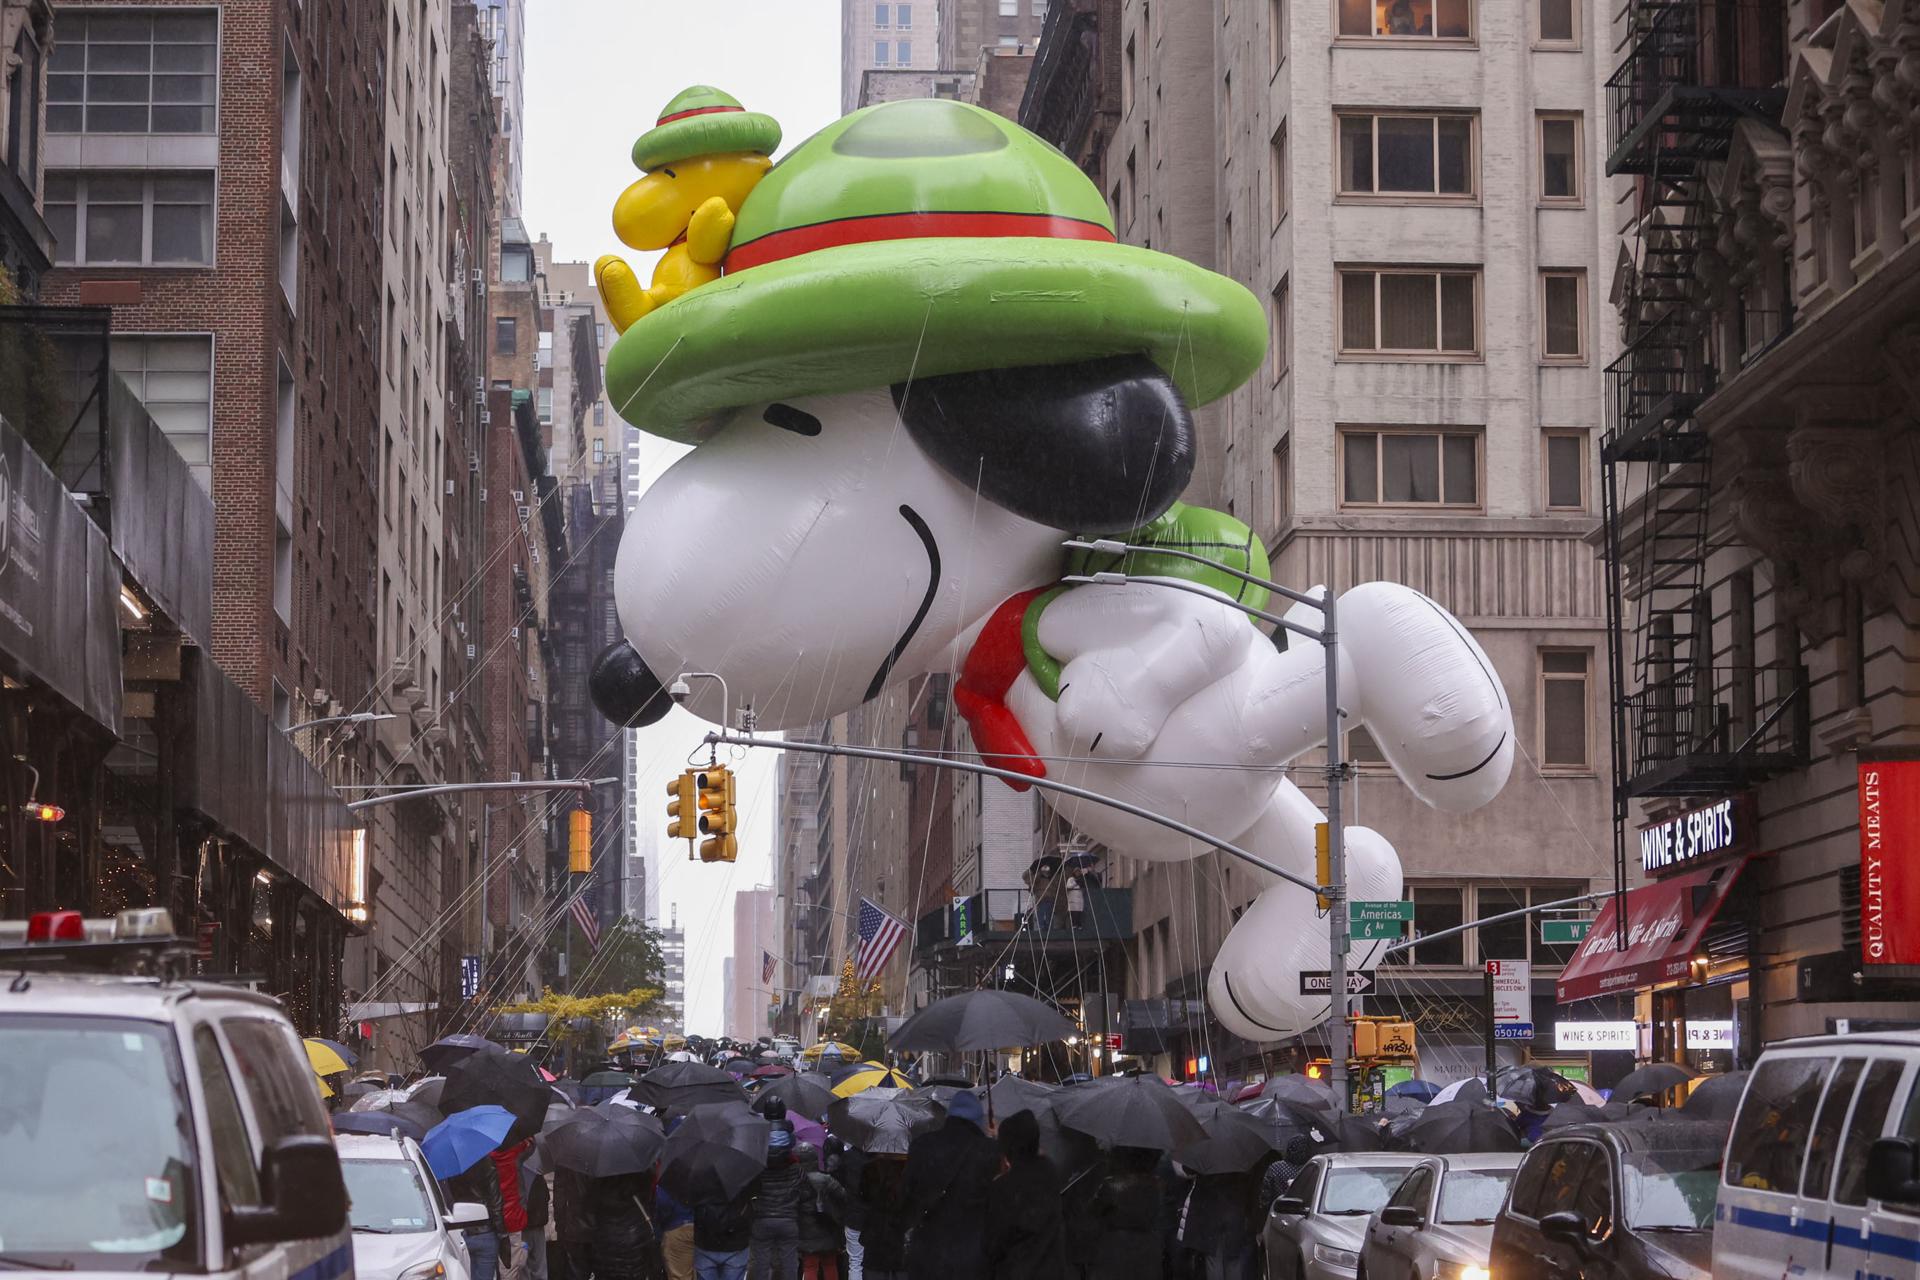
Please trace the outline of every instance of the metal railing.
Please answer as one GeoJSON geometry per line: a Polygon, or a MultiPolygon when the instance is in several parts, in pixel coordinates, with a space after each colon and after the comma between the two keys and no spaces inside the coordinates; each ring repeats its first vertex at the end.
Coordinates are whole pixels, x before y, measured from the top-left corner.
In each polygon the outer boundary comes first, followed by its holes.
{"type": "Polygon", "coordinates": [[[1605,369],[1610,391],[1609,458],[1633,458],[1636,445],[1661,424],[1683,418],[1714,389],[1717,373],[1707,355],[1706,330],[1688,322],[1684,309],[1676,306],[1651,324],[1605,369]]]}
{"type": "Polygon", "coordinates": [[[1646,683],[1621,699],[1627,749],[1625,787],[1636,795],[1682,795],[1718,792],[1789,767],[1807,758],[1810,722],[1807,712],[1805,669],[1795,665],[1701,667],[1689,665],[1646,683]]]}

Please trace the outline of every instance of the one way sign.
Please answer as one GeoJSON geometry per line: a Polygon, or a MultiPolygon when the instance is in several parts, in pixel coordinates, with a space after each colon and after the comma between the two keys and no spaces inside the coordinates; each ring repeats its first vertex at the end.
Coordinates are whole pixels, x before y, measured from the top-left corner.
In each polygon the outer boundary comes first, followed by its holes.
{"type": "MultiPolygon", "coordinates": [[[[1300,972],[1299,992],[1303,995],[1313,995],[1330,994],[1332,987],[1330,971],[1318,970],[1309,970],[1300,972]]],[[[1362,970],[1349,970],[1346,975],[1347,994],[1361,996],[1373,994],[1377,986],[1375,972],[1362,970]]]]}

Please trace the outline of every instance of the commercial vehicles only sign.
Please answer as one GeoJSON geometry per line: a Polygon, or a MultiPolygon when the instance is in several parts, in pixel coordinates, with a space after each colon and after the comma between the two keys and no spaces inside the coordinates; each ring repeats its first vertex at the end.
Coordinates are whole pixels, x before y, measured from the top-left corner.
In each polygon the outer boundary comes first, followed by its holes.
{"type": "Polygon", "coordinates": [[[1485,968],[1491,979],[1495,1038],[1503,1040],[1531,1040],[1533,1035],[1530,961],[1488,960],[1485,968]]]}

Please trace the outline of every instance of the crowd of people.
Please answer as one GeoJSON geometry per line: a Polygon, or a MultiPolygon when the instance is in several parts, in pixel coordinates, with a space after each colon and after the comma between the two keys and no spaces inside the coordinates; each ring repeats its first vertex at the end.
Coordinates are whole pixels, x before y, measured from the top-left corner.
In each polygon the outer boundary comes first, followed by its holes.
{"type": "Polygon", "coordinates": [[[989,1123],[979,1096],[962,1090],[949,1098],[940,1126],[915,1137],[905,1155],[872,1155],[828,1135],[823,1145],[801,1140],[778,1102],[763,1110],[771,1122],[764,1167],[737,1195],[682,1201],[650,1172],[595,1178],[564,1168],[538,1173],[528,1167],[531,1142],[500,1151],[445,1184],[447,1199],[484,1204],[489,1225],[467,1231],[472,1280],[1015,1280],[1086,1277],[1104,1280],[1252,1280],[1264,1208],[1312,1154],[1304,1145],[1245,1173],[1191,1175],[1159,1151],[1124,1147],[1095,1152],[1081,1168],[1063,1171],[1042,1149],[1042,1126],[1032,1111],[1018,1111],[989,1123]]]}

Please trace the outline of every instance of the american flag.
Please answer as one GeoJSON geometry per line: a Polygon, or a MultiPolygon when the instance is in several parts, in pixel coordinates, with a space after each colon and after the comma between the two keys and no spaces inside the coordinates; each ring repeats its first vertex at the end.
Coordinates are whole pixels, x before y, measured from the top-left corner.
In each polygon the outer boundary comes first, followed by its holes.
{"type": "Polygon", "coordinates": [[[862,896],[857,920],[860,943],[856,958],[855,977],[861,980],[870,980],[882,971],[907,932],[906,923],[862,896]]]}
{"type": "Polygon", "coordinates": [[[570,909],[573,920],[584,934],[591,950],[597,948],[600,931],[599,921],[592,905],[588,900],[586,894],[582,892],[574,897],[570,909]]]}
{"type": "Polygon", "coordinates": [[[763,951],[762,974],[763,986],[770,983],[773,979],[777,963],[775,957],[769,952],[763,951]]]}

